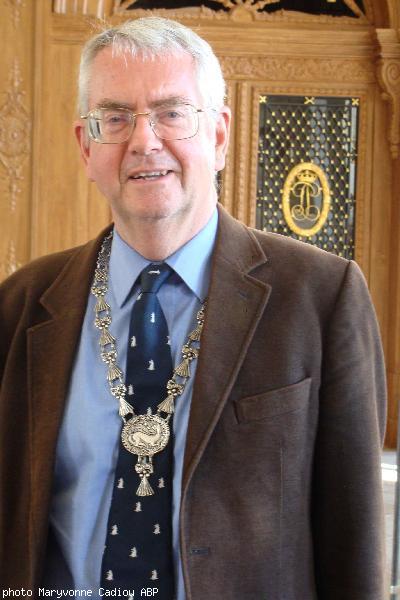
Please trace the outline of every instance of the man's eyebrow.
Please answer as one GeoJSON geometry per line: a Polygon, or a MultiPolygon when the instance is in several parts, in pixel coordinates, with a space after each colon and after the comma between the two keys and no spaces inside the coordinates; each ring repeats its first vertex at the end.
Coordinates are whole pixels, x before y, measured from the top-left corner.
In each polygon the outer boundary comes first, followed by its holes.
{"type": "MultiPolygon", "coordinates": [[[[184,96],[171,96],[159,99],[149,103],[149,109],[156,108],[162,106],[172,106],[176,104],[183,103],[191,103],[190,99],[184,96]]],[[[134,112],[136,108],[133,104],[125,102],[121,102],[107,98],[103,98],[96,104],[96,108],[105,108],[110,109],[123,108],[134,112]]]]}
{"type": "Polygon", "coordinates": [[[96,108],[103,108],[110,109],[121,108],[125,108],[133,111],[133,107],[134,106],[129,103],[121,102],[105,98],[100,100],[100,101],[96,103],[96,108]]]}
{"type": "Polygon", "coordinates": [[[171,96],[166,98],[160,99],[150,103],[150,108],[155,108],[161,106],[170,106],[181,103],[191,103],[192,101],[188,98],[184,96],[171,96]]]}

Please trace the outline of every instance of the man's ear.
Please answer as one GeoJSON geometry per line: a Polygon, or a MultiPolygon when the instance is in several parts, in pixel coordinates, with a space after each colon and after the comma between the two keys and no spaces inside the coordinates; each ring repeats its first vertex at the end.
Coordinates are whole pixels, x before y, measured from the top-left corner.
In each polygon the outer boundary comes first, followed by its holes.
{"type": "Polygon", "coordinates": [[[221,109],[217,119],[216,128],[215,163],[215,171],[219,171],[223,169],[225,165],[225,159],[228,147],[231,118],[231,111],[229,107],[225,106],[221,109]]]}
{"type": "Polygon", "coordinates": [[[74,130],[77,141],[79,146],[82,159],[85,165],[87,174],[88,174],[88,163],[90,155],[90,144],[85,126],[81,123],[83,122],[79,120],[74,123],[74,130]]]}

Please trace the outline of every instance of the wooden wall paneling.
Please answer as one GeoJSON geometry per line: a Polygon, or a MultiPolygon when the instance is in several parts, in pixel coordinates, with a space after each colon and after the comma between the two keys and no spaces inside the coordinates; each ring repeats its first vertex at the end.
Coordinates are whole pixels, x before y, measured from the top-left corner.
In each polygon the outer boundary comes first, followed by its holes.
{"type": "MultiPolygon", "coordinates": [[[[392,209],[391,222],[390,271],[390,283],[388,301],[388,310],[389,314],[388,323],[389,333],[388,337],[387,362],[388,387],[389,397],[388,416],[386,438],[386,445],[392,448],[396,448],[400,398],[400,157],[391,161],[391,203],[392,209]]],[[[400,4],[395,0],[389,5],[390,19],[390,24],[392,28],[391,39],[400,42],[400,4]],[[393,35],[393,30],[396,31],[396,39],[393,35]]],[[[388,130],[390,125],[389,119],[393,119],[393,113],[387,110],[388,106],[386,102],[386,114],[388,130]]],[[[396,58],[395,49],[392,45],[392,58],[396,58]]],[[[398,79],[392,83],[399,83],[398,79]]],[[[397,93],[400,97],[400,88],[397,93]]]]}
{"type": "Polygon", "coordinates": [[[366,90],[362,91],[356,89],[352,90],[354,97],[360,98],[360,109],[359,116],[357,162],[356,203],[355,259],[363,271],[366,278],[369,284],[371,277],[371,270],[372,266],[369,248],[369,242],[373,226],[371,219],[373,197],[371,191],[373,173],[371,167],[373,156],[373,149],[374,129],[373,125],[374,109],[374,102],[376,90],[376,84],[369,84],[366,90]]]}
{"type": "Polygon", "coordinates": [[[80,14],[93,16],[101,19],[108,18],[112,14],[115,2],[114,0],[53,0],[53,12],[61,14],[80,14]]]}
{"type": "Polygon", "coordinates": [[[249,192],[250,180],[251,154],[251,94],[252,92],[250,83],[242,81],[238,83],[238,94],[236,116],[236,133],[235,143],[237,151],[235,158],[235,201],[233,209],[234,216],[245,223],[249,223],[249,215],[251,204],[251,200],[249,192]]]}
{"type": "Polygon", "coordinates": [[[258,186],[258,172],[259,150],[260,128],[260,96],[271,94],[271,87],[269,82],[262,83],[256,82],[252,87],[252,99],[251,122],[250,126],[251,130],[250,153],[250,178],[249,201],[250,205],[247,210],[248,218],[247,224],[253,227],[256,227],[256,213],[258,186]]]}
{"type": "Polygon", "coordinates": [[[57,16],[44,8],[41,16],[44,24],[44,32],[39,43],[41,46],[37,53],[42,57],[43,69],[37,103],[37,118],[35,122],[35,149],[36,161],[39,167],[35,177],[33,204],[33,228],[32,253],[33,257],[82,243],[94,236],[109,220],[110,216],[108,206],[105,201],[88,181],[80,157],[79,149],[74,137],[73,124],[77,117],[76,94],[76,84],[81,47],[86,32],[82,21],[76,30],[68,27],[61,29],[57,16]]]}
{"type": "Polygon", "coordinates": [[[391,263],[389,297],[389,315],[388,324],[390,329],[390,333],[387,354],[387,367],[389,399],[386,444],[390,447],[396,447],[400,399],[400,157],[393,164],[393,180],[392,208],[391,263]]]}
{"type": "MultiPolygon", "coordinates": [[[[380,211],[375,214],[375,232],[385,237],[385,256],[380,256],[381,246],[378,239],[371,241],[371,250],[374,254],[373,259],[378,277],[375,284],[371,282],[372,287],[380,297],[382,304],[384,300],[382,294],[379,261],[383,260],[388,263],[388,293],[386,301],[386,320],[387,340],[386,351],[389,399],[388,421],[386,443],[391,447],[395,447],[397,436],[398,408],[400,397],[400,368],[399,363],[400,347],[400,300],[399,267],[400,240],[399,203],[400,199],[398,166],[400,153],[400,32],[394,28],[376,29],[378,48],[377,75],[381,88],[375,102],[376,112],[375,117],[376,139],[374,143],[375,157],[374,168],[383,174],[379,178],[383,186],[378,187],[374,178],[374,193],[379,197],[389,198],[389,202],[382,201],[383,215],[380,211]],[[386,245],[388,245],[388,254],[386,257],[386,245]]],[[[390,24],[398,26],[399,8],[390,4],[390,24]]]]}
{"type": "Polygon", "coordinates": [[[33,76],[34,70],[33,50],[34,36],[34,1],[23,2],[3,2],[1,6],[0,31],[1,40],[13,41],[3,45],[0,62],[2,76],[0,82],[0,269],[0,280],[14,272],[30,258],[30,198],[32,163],[33,76]]]}
{"type": "Polygon", "coordinates": [[[390,19],[389,14],[391,9],[390,4],[394,5],[399,0],[364,0],[367,10],[367,15],[371,23],[373,23],[375,27],[390,27],[390,19]]]}
{"type": "MultiPolygon", "coordinates": [[[[396,0],[386,0],[388,5],[387,10],[388,10],[389,22],[387,25],[395,29],[400,29],[400,3],[396,0]]],[[[378,0],[381,2],[385,2],[385,0],[378,0]]]]}
{"type": "Polygon", "coordinates": [[[222,178],[222,183],[219,198],[224,207],[232,214],[234,214],[234,192],[235,174],[236,170],[235,166],[236,162],[236,145],[235,141],[236,135],[237,109],[237,87],[236,82],[227,80],[227,102],[232,112],[232,116],[230,132],[230,142],[226,159],[226,165],[221,174],[222,178]]]}
{"type": "Polygon", "coordinates": [[[388,138],[393,158],[397,158],[400,154],[400,34],[395,29],[377,29],[376,32],[379,45],[379,57],[377,74],[382,88],[382,99],[389,103],[390,120],[388,124],[388,138]]]}
{"type": "Polygon", "coordinates": [[[40,171],[37,175],[34,199],[34,216],[33,226],[35,233],[33,241],[32,254],[36,256],[76,244],[79,238],[85,234],[85,204],[79,201],[80,192],[86,187],[80,180],[80,166],[77,153],[77,149],[71,141],[73,135],[72,124],[76,115],[75,102],[75,79],[76,65],[79,54],[79,48],[72,45],[64,45],[56,43],[47,35],[42,42],[45,46],[40,99],[36,123],[37,133],[37,161],[40,171]]]}
{"type": "Polygon", "coordinates": [[[385,352],[387,357],[389,331],[388,326],[388,304],[391,261],[390,249],[391,195],[392,160],[387,139],[387,130],[388,124],[387,111],[380,97],[380,90],[376,88],[373,123],[374,127],[374,134],[371,160],[368,164],[368,168],[371,175],[370,181],[371,185],[371,228],[366,240],[368,244],[370,268],[368,280],[369,286],[379,320],[385,352]]]}

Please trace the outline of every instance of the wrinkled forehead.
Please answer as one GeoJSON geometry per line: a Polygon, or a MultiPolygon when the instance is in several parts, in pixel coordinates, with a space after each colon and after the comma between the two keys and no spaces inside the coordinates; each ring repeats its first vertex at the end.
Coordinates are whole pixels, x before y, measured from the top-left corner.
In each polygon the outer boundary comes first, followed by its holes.
{"type": "Polygon", "coordinates": [[[157,102],[165,96],[167,98],[175,96],[189,102],[201,103],[203,99],[200,92],[196,65],[192,56],[185,52],[170,52],[158,55],[152,55],[141,52],[134,54],[129,49],[117,48],[110,46],[100,50],[92,61],[88,85],[89,97],[89,103],[97,105],[100,97],[122,97],[131,103],[147,101],[148,103],[157,102]]]}

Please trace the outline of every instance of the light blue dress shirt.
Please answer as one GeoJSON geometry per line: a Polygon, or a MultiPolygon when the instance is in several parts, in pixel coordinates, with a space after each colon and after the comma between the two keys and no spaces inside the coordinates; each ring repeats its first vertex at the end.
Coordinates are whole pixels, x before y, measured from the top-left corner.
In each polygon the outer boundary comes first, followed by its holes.
{"type": "MultiPolygon", "coordinates": [[[[100,571],[118,452],[121,423],[115,398],[111,395],[106,378],[106,365],[100,360],[99,345],[99,331],[94,326],[94,297],[90,294],[71,376],[65,411],[57,445],[55,475],[50,520],[53,533],[62,555],[51,568],[53,580],[57,582],[57,563],[64,559],[72,578],[72,589],[93,590],[92,598],[97,598],[100,579],[100,571]]],[[[211,259],[216,235],[218,218],[216,209],[207,225],[192,239],[166,260],[175,272],[160,289],[158,295],[169,329],[173,362],[176,366],[182,359],[181,350],[189,332],[196,326],[196,314],[207,296],[210,278],[211,259]]],[[[118,364],[125,372],[130,312],[139,291],[137,284],[133,285],[141,271],[149,262],[128,245],[114,232],[110,260],[108,302],[113,310],[110,331],[117,341],[118,364]]],[[[173,546],[177,586],[177,600],[185,600],[179,548],[179,515],[183,461],[196,361],[195,360],[184,393],[176,401],[174,419],[173,546]]],[[[142,409],[134,403],[134,395],[130,400],[138,413],[142,409]]]]}

